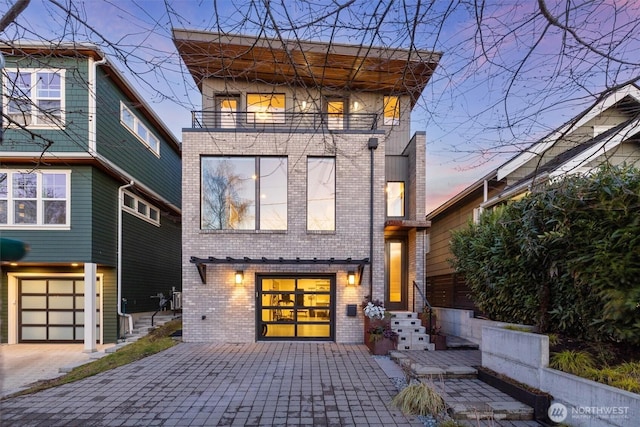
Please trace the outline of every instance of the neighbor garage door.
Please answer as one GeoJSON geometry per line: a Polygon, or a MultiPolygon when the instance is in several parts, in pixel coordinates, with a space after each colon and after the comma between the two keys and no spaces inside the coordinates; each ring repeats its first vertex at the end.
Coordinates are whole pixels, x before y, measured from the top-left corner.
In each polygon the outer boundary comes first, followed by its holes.
{"type": "MultiPolygon", "coordinates": [[[[25,343],[34,342],[82,342],[84,338],[84,280],[80,278],[31,278],[19,280],[19,342],[25,343]]],[[[100,317],[99,312],[100,302],[98,293],[96,306],[98,310],[97,314],[98,324],[100,317]]],[[[96,336],[100,337],[99,324],[96,336]]]]}

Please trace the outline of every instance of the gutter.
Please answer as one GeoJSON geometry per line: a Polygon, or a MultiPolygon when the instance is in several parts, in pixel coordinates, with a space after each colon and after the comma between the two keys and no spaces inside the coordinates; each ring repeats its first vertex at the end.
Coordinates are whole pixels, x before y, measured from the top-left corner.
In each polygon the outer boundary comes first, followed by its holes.
{"type": "Polygon", "coordinates": [[[374,217],[374,152],[378,146],[378,138],[369,138],[368,143],[368,148],[370,151],[370,218],[369,241],[370,245],[369,266],[369,299],[373,302],[373,245],[374,229],[373,225],[374,217]]]}

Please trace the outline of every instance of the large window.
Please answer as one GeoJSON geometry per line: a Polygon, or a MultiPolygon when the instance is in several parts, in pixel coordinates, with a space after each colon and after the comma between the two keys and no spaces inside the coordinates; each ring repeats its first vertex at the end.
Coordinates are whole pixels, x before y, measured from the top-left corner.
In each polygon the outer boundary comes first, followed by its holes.
{"type": "Polygon", "coordinates": [[[336,190],[335,158],[315,157],[309,157],[307,163],[307,229],[313,231],[335,231],[335,201],[336,190]]]}
{"type": "Polygon", "coordinates": [[[67,227],[69,223],[70,201],[70,171],[31,172],[0,170],[0,226],[29,227],[39,226],[48,228],[67,227]]]}
{"type": "Polygon", "coordinates": [[[121,102],[121,123],[150,149],[157,155],[159,155],[160,145],[159,140],[125,104],[121,102]]]}
{"type": "Polygon", "coordinates": [[[250,123],[285,123],[285,94],[251,94],[251,93],[247,95],[247,121],[250,123]]]}
{"type": "Polygon", "coordinates": [[[396,96],[385,96],[383,101],[384,107],[383,124],[387,126],[394,125],[398,125],[400,118],[400,113],[399,98],[396,96]]]}
{"type": "Polygon", "coordinates": [[[287,157],[244,157],[212,156],[201,158],[201,228],[216,230],[287,230],[287,157]]]}
{"type": "Polygon", "coordinates": [[[40,127],[64,126],[64,70],[7,69],[4,87],[6,98],[6,113],[12,121],[20,125],[40,127]]]}
{"type": "Polygon", "coordinates": [[[404,182],[388,182],[386,190],[386,201],[387,217],[404,217],[404,182]]]}

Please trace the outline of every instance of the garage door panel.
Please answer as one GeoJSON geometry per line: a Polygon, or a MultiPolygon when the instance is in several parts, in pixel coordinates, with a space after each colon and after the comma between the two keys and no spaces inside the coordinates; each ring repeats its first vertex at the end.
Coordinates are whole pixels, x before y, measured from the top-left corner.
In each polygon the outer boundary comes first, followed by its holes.
{"type": "MultiPolygon", "coordinates": [[[[24,279],[19,282],[19,338],[19,342],[82,342],[84,337],[84,280],[53,278],[24,279]]],[[[96,319],[100,319],[100,296],[99,293],[96,297],[96,319]]],[[[100,337],[100,325],[98,323],[95,334],[100,337]]]]}
{"type": "Polygon", "coordinates": [[[21,303],[22,309],[45,309],[47,305],[47,296],[29,296],[23,295],[21,298],[21,303]]]}
{"type": "Polygon", "coordinates": [[[21,318],[22,324],[41,325],[46,324],[47,320],[47,313],[42,311],[22,311],[21,318]]]}
{"type": "Polygon", "coordinates": [[[43,326],[33,327],[35,326],[23,326],[21,329],[22,337],[21,335],[22,340],[38,340],[38,341],[47,339],[47,327],[43,326]]]}

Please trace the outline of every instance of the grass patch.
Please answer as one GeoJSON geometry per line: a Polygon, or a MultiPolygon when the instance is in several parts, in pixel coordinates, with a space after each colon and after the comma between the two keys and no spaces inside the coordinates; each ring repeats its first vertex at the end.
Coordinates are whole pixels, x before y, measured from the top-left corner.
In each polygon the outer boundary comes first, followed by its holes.
{"type": "Polygon", "coordinates": [[[172,320],[152,331],[147,335],[132,343],[125,346],[116,352],[107,355],[95,361],[77,367],[65,375],[54,379],[41,381],[29,388],[6,397],[13,397],[38,392],[50,388],[80,380],[133,362],[167,349],[177,344],[179,342],[173,339],[170,335],[182,328],[182,320],[172,320]]]}

